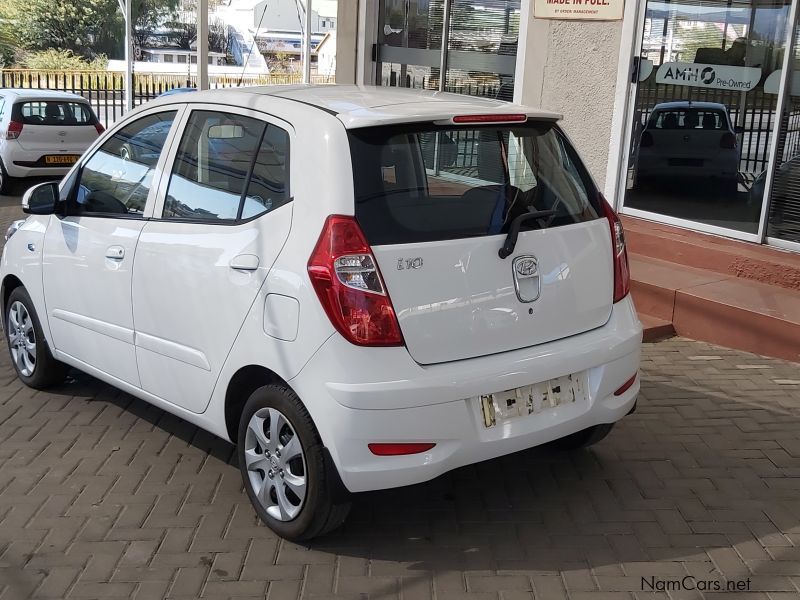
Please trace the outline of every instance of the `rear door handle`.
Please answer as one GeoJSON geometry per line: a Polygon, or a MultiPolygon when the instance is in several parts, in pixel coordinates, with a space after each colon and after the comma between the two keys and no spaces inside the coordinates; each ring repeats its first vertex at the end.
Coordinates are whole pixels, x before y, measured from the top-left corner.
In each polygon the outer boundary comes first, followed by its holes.
{"type": "Polygon", "coordinates": [[[106,258],[119,260],[124,258],[125,252],[124,248],[121,246],[109,246],[106,251],[106,258]]]}
{"type": "Polygon", "coordinates": [[[260,261],[258,256],[251,254],[242,254],[232,258],[229,264],[230,268],[238,270],[253,271],[257,269],[260,261]]]}

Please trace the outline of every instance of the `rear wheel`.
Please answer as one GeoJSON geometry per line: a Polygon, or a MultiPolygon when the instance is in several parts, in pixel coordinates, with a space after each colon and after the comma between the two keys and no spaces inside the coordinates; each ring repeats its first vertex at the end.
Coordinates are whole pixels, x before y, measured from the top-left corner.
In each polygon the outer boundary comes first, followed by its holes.
{"type": "Polygon", "coordinates": [[[554,441],[553,445],[558,448],[564,450],[573,450],[588,447],[602,441],[611,431],[615,424],[612,423],[608,424],[601,424],[590,427],[554,441]]]}
{"type": "Polygon", "coordinates": [[[281,537],[294,541],[307,540],[333,530],[343,522],[349,511],[350,503],[335,497],[336,489],[334,467],[326,464],[322,442],[310,416],[300,400],[293,391],[283,385],[268,385],[258,389],[250,396],[241,415],[238,436],[238,459],[246,491],[260,518],[281,537]]]}
{"type": "Polygon", "coordinates": [[[5,326],[8,345],[12,363],[19,378],[28,386],[37,389],[43,389],[64,382],[69,367],[52,356],[30,297],[24,287],[17,287],[10,293],[5,312],[5,326]]]}

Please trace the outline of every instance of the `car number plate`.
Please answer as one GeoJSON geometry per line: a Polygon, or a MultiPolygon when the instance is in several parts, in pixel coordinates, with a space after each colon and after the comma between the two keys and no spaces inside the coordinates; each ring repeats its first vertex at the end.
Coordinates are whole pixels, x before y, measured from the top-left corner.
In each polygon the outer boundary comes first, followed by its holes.
{"type": "Polygon", "coordinates": [[[44,157],[46,165],[72,165],[76,163],[79,157],[76,155],[47,155],[44,157]]]}
{"type": "Polygon", "coordinates": [[[564,405],[587,401],[587,387],[585,373],[575,373],[540,383],[490,394],[482,395],[479,400],[484,423],[487,428],[495,426],[497,423],[538,413],[564,405]]]}

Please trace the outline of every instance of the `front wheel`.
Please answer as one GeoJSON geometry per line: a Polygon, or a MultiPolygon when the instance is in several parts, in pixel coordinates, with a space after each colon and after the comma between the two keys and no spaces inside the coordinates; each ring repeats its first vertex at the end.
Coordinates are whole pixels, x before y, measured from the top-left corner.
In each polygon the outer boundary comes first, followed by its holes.
{"type": "Polygon", "coordinates": [[[335,466],[326,463],[323,444],[310,416],[300,400],[292,390],[282,385],[268,385],[258,389],[250,396],[241,415],[238,436],[238,459],[246,491],[259,517],[276,533],[287,540],[296,541],[308,540],[333,530],[343,522],[351,504],[336,497],[335,466]]]}
{"type": "Polygon", "coordinates": [[[30,297],[24,287],[17,287],[11,292],[6,307],[5,327],[10,356],[18,377],[28,386],[37,389],[43,389],[64,382],[68,369],[67,365],[58,361],[52,356],[43,333],[39,320],[30,297]]]}

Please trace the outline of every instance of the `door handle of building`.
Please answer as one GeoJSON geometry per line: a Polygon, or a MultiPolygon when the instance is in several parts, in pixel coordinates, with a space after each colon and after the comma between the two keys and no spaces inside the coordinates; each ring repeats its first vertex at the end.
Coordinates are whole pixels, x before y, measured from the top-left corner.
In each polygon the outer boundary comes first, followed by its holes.
{"type": "Polygon", "coordinates": [[[230,268],[237,270],[252,271],[257,269],[260,261],[258,256],[251,254],[242,254],[232,258],[229,264],[230,268]]]}
{"type": "Polygon", "coordinates": [[[114,259],[119,260],[124,258],[125,251],[122,246],[110,246],[106,251],[106,258],[114,259]]]}

